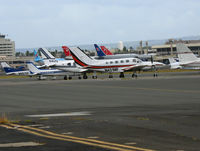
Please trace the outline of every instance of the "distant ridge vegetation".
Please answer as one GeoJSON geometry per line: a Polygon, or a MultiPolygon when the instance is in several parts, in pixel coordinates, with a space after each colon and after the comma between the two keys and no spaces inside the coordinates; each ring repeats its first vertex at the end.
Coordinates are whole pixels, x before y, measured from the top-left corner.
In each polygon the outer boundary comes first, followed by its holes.
{"type": "MultiPolygon", "coordinates": [[[[148,45],[150,46],[155,45],[161,45],[165,43],[165,42],[169,40],[167,39],[164,39],[160,40],[144,40],[143,42],[143,46],[145,46],[145,42],[148,41],[148,45]]],[[[134,48],[139,47],[139,42],[141,41],[123,41],[124,46],[126,46],[128,48],[132,47],[134,48]]],[[[95,49],[93,45],[94,44],[86,44],[84,45],[75,45],[73,46],[78,46],[82,49],[86,49],[88,50],[95,51],[95,49]]],[[[200,36],[185,36],[187,37],[176,38],[172,38],[178,40],[180,39],[185,40],[200,40],[200,36]]],[[[117,48],[118,43],[117,42],[115,43],[97,43],[100,45],[104,45],[109,48],[117,48]]],[[[31,52],[34,50],[38,50],[39,48],[39,47],[37,48],[20,48],[16,49],[16,52],[26,52],[27,50],[31,52]]],[[[62,51],[62,50],[61,46],[55,46],[49,47],[47,46],[46,48],[53,51],[54,50],[62,51]]],[[[69,47],[71,46],[70,44],[69,47]]]]}

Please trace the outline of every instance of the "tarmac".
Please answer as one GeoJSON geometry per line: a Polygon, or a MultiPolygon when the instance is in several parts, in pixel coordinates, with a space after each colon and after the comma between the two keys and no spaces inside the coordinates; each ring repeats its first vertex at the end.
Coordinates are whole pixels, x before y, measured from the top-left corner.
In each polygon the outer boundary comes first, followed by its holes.
{"type": "Polygon", "coordinates": [[[115,78],[111,79],[105,78],[81,80],[51,80],[39,81],[34,78],[22,78],[0,79],[0,113],[7,116],[11,123],[4,123],[0,125],[0,150],[7,151],[47,150],[50,151],[57,150],[61,151],[70,150],[74,151],[105,150],[117,150],[121,151],[140,150],[151,151],[149,150],[172,151],[198,151],[200,147],[200,133],[199,129],[200,125],[200,73],[191,74],[185,72],[181,73],[167,73],[165,77],[164,74],[157,78],[148,75],[140,77],[136,79],[128,78],[123,79],[115,78]],[[21,142],[25,143],[23,147],[9,147],[9,143],[19,143],[21,142]],[[32,142],[39,143],[39,146],[29,146],[24,142],[32,142]]]}

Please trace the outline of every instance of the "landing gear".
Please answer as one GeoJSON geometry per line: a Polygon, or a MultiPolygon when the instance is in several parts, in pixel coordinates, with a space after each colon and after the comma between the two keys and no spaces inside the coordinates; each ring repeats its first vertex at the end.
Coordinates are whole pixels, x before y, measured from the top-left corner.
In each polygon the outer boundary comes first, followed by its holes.
{"type": "Polygon", "coordinates": [[[92,79],[97,79],[97,76],[94,76],[93,74],[92,79]]]}
{"type": "Polygon", "coordinates": [[[120,73],[119,77],[122,78],[124,78],[125,77],[123,72],[120,72],[120,73]]]}
{"type": "Polygon", "coordinates": [[[113,78],[113,75],[111,74],[110,73],[109,78],[113,78]]]}
{"type": "Polygon", "coordinates": [[[97,79],[96,71],[94,71],[93,74],[92,79],[97,79]]]}
{"type": "Polygon", "coordinates": [[[132,78],[137,78],[138,76],[138,75],[135,71],[132,75],[132,78]]]}
{"type": "Polygon", "coordinates": [[[38,80],[44,80],[48,78],[41,76],[40,76],[39,75],[38,80]]]}
{"type": "Polygon", "coordinates": [[[132,76],[132,78],[137,78],[139,76],[135,73],[133,73],[132,76]]]}
{"type": "Polygon", "coordinates": [[[156,73],[153,74],[154,77],[158,77],[158,74],[156,73]]]}
{"type": "Polygon", "coordinates": [[[52,80],[56,80],[56,79],[55,75],[53,78],[52,76],[52,80]]]}
{"type": "Polygon", "coordinates": [[[78,79],[82,79],[80,75],[78,78],[78,79]]]}
{"type": "Polygon", "coordinates": [[[83,79],[87,79],[88,78],[86,73],[84,73],[83,78],[83,79]]]}
{"type": "Polygon", "coordinates": [[[73,77],[69,76],[69,80],[73,79],[71,78],[73,77]]]}
{"type": "Polygon", "coordinates": [[[68,79],[66,74],[64,77],[64,80],[67,80],[68,79]]]}

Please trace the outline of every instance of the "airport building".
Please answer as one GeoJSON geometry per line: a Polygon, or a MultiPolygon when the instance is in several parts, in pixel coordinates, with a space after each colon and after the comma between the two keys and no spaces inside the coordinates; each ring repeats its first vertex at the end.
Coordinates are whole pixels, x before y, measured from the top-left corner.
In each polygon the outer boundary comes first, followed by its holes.
{"type": "Polygon", "coordinates": [[[10,40],[10,39],[5,38],[5,35],[0,34],[0,60],[3,59],[9,58],[13,58],[14,60],[15,56],[15,42],[10,40]]]}

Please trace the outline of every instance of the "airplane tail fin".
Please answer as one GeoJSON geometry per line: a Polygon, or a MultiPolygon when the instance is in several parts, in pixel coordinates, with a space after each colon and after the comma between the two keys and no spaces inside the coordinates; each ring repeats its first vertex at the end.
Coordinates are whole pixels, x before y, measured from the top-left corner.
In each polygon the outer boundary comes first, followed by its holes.
{"type": "Polygon", "coordinates": [[[27,66],[31,74],[35,74],[39,73],[40,70],[31,62],[27,62],[27,66]]]}
{"type": "Polygon", "coordinates": [[[6,74],[10,74],[8,73],[15,71],[15,69],[10,67],[6,62],[2,62],[1,65],[6,74]]]}
{"type": "Polygon", "coordinates": [[[83,51],[76,47],[72,47],[71,49],[70,47],[70,51],[73,58],[76,64],[77,64],[83,67],[87,67],[93,63],[95,61],[93,59],[86,55],[83,51]]]}
{"type": "Polygon", "coordinates": [[[98,56],[101,57],[106,56],[106,54],[101,50],[97,44],[94,44],[94,46],[96,50],[98,56]]]}
{"type": "Polygon", "coordinates": [[[34,57],[35,55],[34,61],[37,62],[42,61],[42,60],[38,54],[36,50],[34,50],[34,57]]]}
{"type": "Polygon", "coordinates": [[[105,54],[108,55],[114,55],[109,51],[111,50],[109,50],[104,46],[100,46],[100,47],[105,54]]]}
{"type": "Polygon", "coordinates": [[[1,62],[1,64],[2,68],[6,68],[4,67],[10,68],[10,66],[5,62],[1,62]]]}
{"type": "Polygon", "coordinates": [[[55,59],[55,57],[45,48],[39,48],[38,51],[40,51],[41,54],[43,59],[55,59]]]}
{"type": "Polygon", "coordinates": [[[64,52],[66,57],[71,56],[72,56],[68,47],[66,46],[62,46],[62,48],[64,52]]]}
{"type": "Polygon", "coordinates": [[[187,62],[194,61],[198,59],[189,48],[185,45],[181,43],[177,43],[179,44],[176,44],[178,54],[179,62],[187,62]]]}

